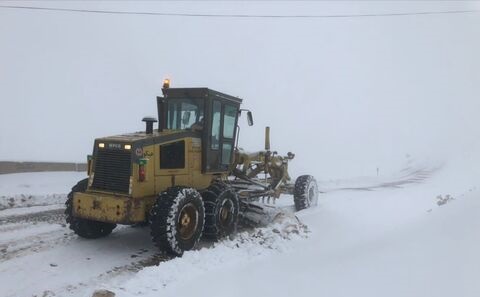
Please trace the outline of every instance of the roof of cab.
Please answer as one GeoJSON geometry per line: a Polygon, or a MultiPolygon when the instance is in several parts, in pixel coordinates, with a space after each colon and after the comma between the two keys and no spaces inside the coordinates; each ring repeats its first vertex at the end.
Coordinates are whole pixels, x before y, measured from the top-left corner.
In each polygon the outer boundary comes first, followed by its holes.
{"type": "Polygon", "coordinates": [[[242,99],[223,93],[207,88],[166,88],[168,89],[163,89],[165,98],[198,98],[209,97],[215,99],[215,97],[235,102],[235,103],[240,104],[242,103],[242,99]]]}

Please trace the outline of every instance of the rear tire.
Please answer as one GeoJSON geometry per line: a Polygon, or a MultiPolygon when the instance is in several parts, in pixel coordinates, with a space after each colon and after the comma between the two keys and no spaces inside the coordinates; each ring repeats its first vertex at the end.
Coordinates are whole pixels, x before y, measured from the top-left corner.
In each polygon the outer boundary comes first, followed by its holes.
{"type": "Polygon", "coordinates": [[[205,219],[205,210],[201,196],[194,188],[172,187],[160,194],[150,212],[150,220],[152,241],[161,251],[178,256],[182,255],[184,251],[190,250],[194,248],[200,239],[204,227],[205,219]]]}
{"type": "Polygon", "coordinates": [[[232,234],[236,231],[238,222],[239,207],[239,201],[238,197],[232,188],[224,183],[216,182],[207,188],[202,194],[205,207],[205,228],[203,234],[205,238],[216,241],[232,234]]]}
{"type": "Polygon", "coordinates": [[[316,181],[314,177],[310,175],[304,175],[299,177],[298,177],[295,183],[294,190],[294,200],[296,211],[300,211],[300,210],[312,207],[317,205],[318,201],[318,186],[316,181]]]}
{"type": "Polygon", "coordinates": [[[69,194],[66,203],[66,209],[65,211],[66,221],[70,228],[76,234],[84,238],[90,239],[94,239],[104,237],[110,234],[116,226],[116,224],[102,222],[75,217],[73,214],[73,197],[75,192],[85,192],[87,188],[88,182],[88,178],[80,181],[74,186],[69,194]]]}

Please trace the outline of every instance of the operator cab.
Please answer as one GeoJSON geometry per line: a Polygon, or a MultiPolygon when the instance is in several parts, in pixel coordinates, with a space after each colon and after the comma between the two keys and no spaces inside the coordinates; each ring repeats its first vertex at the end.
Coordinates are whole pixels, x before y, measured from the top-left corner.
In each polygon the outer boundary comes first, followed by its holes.
{"type": "Polygon", "coordinates": [[[165,130],[175,132],[188,132],[192,133],[192,137],[197,137],[201,138],[202,146],[202,172],[207,173],[224,172],[228,171],[230,166],[233,162],[233,152],[236,141],[238,117],[242,100],[238,98],[206,88],[169,88],[164,85],[163,92],[164,97],[157,97],[159,120],[159,133],[165,130]]]}

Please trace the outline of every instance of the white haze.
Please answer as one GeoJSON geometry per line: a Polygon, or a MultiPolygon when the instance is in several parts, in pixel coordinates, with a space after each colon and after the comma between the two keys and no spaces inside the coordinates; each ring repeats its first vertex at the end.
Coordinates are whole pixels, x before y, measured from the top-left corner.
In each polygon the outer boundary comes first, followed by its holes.
{"type": "MultiPolygon", "coordinates": [[[[244,98],[244,107],[254,111],[255,126],[247,127],[245,118],[241,121],[240,146],[250,150],[262,149],[264,125],[272,127],[272,147],[282,153],[293,151],[298,155],[292,164],[293,175],[309,172],[317,174],[319,179],[376,174],[376,168],[380,166],[380,173],[400,169],[407,155],[420,160],[427,158],[444,161],[452,154],[464,150],[479,137],[480,83],[480,13],[367,18],[303,19],[255,19],[193,18],[91,14],[0,9],[0,160],[84,161],[87,154],[91,153],[93,138],[144,129],[141,117],[156,114],[155,96],[161,95],[161,80],[170,76],[174,87],[204,86],[244,98]]],[[[1,1],[2,5],[12,4],[99,9],[199,13],[300,14],[331,14],[480,9],[479,3],[459,2],[280,2],[174,2],[15,2],[1,1]]]]}

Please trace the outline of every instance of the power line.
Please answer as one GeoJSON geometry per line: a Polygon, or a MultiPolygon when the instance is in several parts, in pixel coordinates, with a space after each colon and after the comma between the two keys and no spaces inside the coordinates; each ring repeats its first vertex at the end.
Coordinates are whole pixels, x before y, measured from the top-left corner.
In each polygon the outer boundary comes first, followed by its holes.
{"type": "Polygon", "coordinates": [[[403,12],[393,13],[383,13],[375,14],[371,13],[367,14],[342,14],[320,15],[263,15],[241,14],[210,14],[188,13],[170,13],[162,12],[128,11],[97,10],[85,9],[56,8],[52,7],[19,6],[0,5],[0,8],[9,9],[20,9],[42,11],[70,12],[79,13],[111,14],[130,15],[164,16],[171,17],[190,17],[213,18],[248,18],[293,19],[336,18],[349,18],[372,17],[384,17],[426,15],[455,14],[476,13],[480,12],[480,10],[464,10],[442,11],[403,12]]]}

